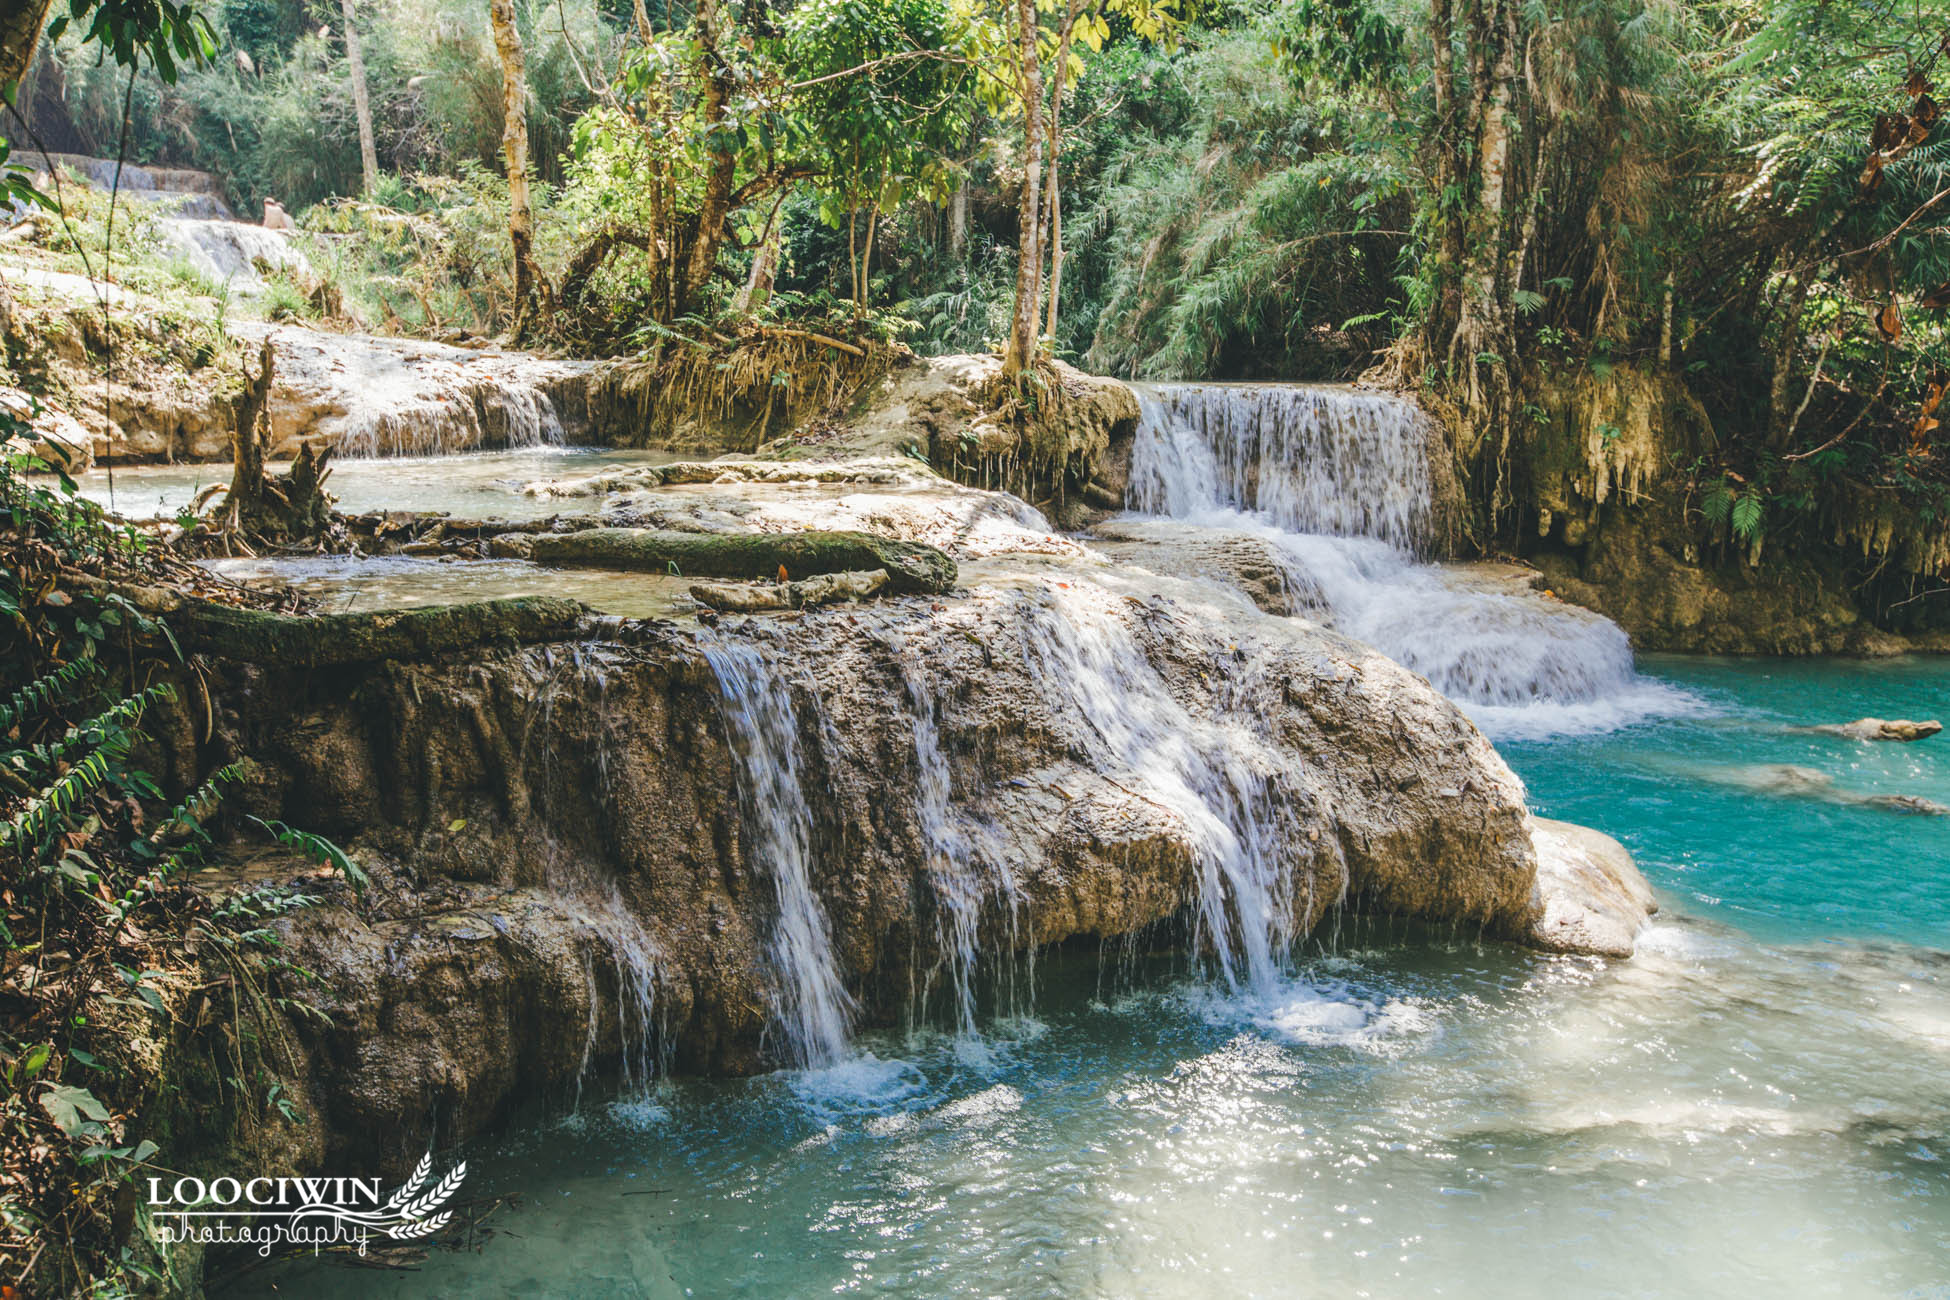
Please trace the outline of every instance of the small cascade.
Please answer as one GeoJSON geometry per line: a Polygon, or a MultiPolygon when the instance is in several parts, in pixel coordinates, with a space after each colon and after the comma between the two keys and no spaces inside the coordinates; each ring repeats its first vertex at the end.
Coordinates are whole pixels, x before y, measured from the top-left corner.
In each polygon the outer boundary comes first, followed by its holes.
{"type": "Polygon", "coordinates": [[[277,379],[273,402],[273,426],[279,439],[318,438],[329,440],[342,458],[367,457],[442,456],[483,450],[538,448],[565,444],[570,433],[564,418],[578,414],[591,363],[547,360],[527,355],[399,339],[330,334],[291,327],[273,327],[262,335],[277,351],[277,379]]]}
{"type": "Polygon", "coordinates": [[[951,777],[939,732],[935,702],[918,670],[903,660],[903,684],[914,717],[914,739],[918,772],[916,813],[930,852],[926,871],[937,909],[937,939],[952,985],[958,1032],[968,1036],[976,1032],[975,974],[979,952],[979,929],[984,914],[999,898],[1013,921],[1020,904],[1020,893],[1005,854],[989,846],[987,828],[973,824],[953,807],[951,777]]]}
{"type": "Polygon", "coordinates": [[[663,1037],[654,1031],[656,954],[652,941],[612,884],[606,895],[579,895],[571,905],[575,916],[598,942],[585,952],[585,971],[591,998],[582,1065],[578,1075],[578,1101],[602,1033],[602,1006],[594,991],[611,981],[615,990],[614,1012],[621,1065],[621,1086],[625,1095],[645,1091],[659,1072],[659,1047],[663,1037]],[[598,969],[605,953],[611,968],[607,973],[598,969]]]}
{"type": "Polygon", "coordinates": [[[312,271],[308,259],[283,231],[233,221],[174,216],[159,219],[155,225],[156,238],[165,250],[217,286],[225,286],[232,292],[246,296],[263,292],[266,287],[259,268],[268,268],[308,277],[312,271]]]}
{"type": "MultiPolygon", "coordinates": [[[[1272,797],[1272,773],[1251,759],[1274,751],[1251,733],[1255,716],[1220,699],[1216,721],[1197,716],[1175,697],[1109,599],[1084,588],[1053,588],[1033,611],[1025,638],[1026,659],[1044,694],[1080,723],[1095,766],[1178,819],[1196,854],[1199,877],[1197,919],[1200,943],[1212,953],[1229,988],[1264,995],[1278,988],[1298,929],[1296,883],[1294,844],[1303,842],[1300,830],[1272,797]]],[[[1242,681],[1253,672],[1250,662],[1240,662],[1234,675],[1242,681]]],[[[1237,681],[1218,688],[1235,691],[1237,681]]]]}
{"type": "Polygon", "coordinates": [[[1231,386],[1170,385],[1153,387],[1143,395],[1143,430],[1135,449],[1129,494],[1132,509],[1180,519],[1215,510],[1249,511],[1273,526],[1292,533],[1375,538],[1410,552],[1422,542],[1432,504],[1426,451],[1433,433],[1428,417],[1414,403],[1390,396],[1344,389],[1272,385],[1231,386]]]}
{"type": "Polygon", "coordinates": [[[1277,385],[1167,385],[1145,389],[1128,501],[1135,511],[1259,535],[1292,560],[1300,580],[1324,599],[1335,626],[1422,674],[1494,734],[1510,737],[1602,729],[1682,706],[1686,697],[1637,676],[1627,635],[1607,618],[1531,595],[1470,586],[1447,570],[1417,561],[1416,551],[1426,537],[1432,497],[1427,457],[1433,434],[1427,415],[1409,399],[1343,389],[1277,385]]]}
{"type": "Polygon", "coordinates": [[[450,394],[421,396],[397,408],[374,410],[349,423],[337,446],[341,455],[351,457],[444,456],[490,448],[514,450],[564,445],[564,426],[548,393],[517,380],[500,381],[485,376],[450,394]]]}
{"type": "Polygon", "coordinates": [[[797,720],[786,685],[756,648],[727,641],[713,641],[701,647],[721,689],[728,740],[741,773],[740,795],[747,835],[747,860],[772,879],[778,909],[769,946],[775,1015],[794,1064],[805,1067],[831,1066],[846,1055],[854,1003],[839,978],[828,919],[812,884],[812,817],[801,778],[797,720]]]}

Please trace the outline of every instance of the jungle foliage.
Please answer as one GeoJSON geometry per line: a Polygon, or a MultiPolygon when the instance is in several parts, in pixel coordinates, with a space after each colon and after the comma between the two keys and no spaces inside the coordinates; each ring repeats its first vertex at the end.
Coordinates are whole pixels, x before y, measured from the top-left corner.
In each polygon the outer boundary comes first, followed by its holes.
{"type": "MultiPolygon", "coordinates": [[[[1925,526],[1947,509],[1934,436],[1947,377],[1942,314],[1950,306],[1945,135],[1936,98],[1950,9],[1933,2],[1900,10],[1829,0],[1171,0],[803,0],[795,4],[516,0],[532,178],[532,247],[556,345],[602,352],[710,351],[747,321],[806,317],[820,333],[902,338],[918,350],[1034,351],[1140,377],[1386,377],[1444,397],[1479,448],[1479,494],[1501,533],[1528,526],[1511,465],[1547,384],[1628,366],[1674,377],[1705,404],[1719,437],[1693,470],[1702,527],[1788,540],[1828,529],[1843,484],[1891,492],[1925,526]]],[[[365,193],[339,0],[220,0],[205,10],[216,57],[176,78],[125,77],[68,34],[53,40],[22,93],[42,129],[85,151],[112,152],[127,120],[130,156],[215,169],[242,205],[276,193],[321,235],[348,316],[370,328],[498,333],[519,314],[508,252],[501,76],[484,2],[391,0],[357,5],[381,179],[365,193]]]]}

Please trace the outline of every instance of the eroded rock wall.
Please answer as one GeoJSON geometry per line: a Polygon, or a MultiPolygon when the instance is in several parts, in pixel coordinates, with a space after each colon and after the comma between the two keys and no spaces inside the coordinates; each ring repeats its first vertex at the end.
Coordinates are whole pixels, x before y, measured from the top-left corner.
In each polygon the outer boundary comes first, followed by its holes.
{"type": "Polygon", "coordinates": [[[610,627],[606,639],[315,669],[232,665],[216,685],[206,758],[251,754],[261,773],[246,798],[254,810],[349,842],[378,880],[365,907],[339,902],[284,922],[293,959],[317,972],[330,1025],[300,1024],[321,1156],[381,1164],[506,1123],[522,1106],[567,1098],[587,1078],[607,1084],[648,1023],[658,1052],[679,1070],[743,1073],[778,1061],[770,940],[779,892],[739,799],[742,765],[728,738],[721,688],[703,652],[716,639],[755,647],[788,684],[811,819],[812,882],[831,927],[834,962],[865,1023],[893,1021],[953,979],[958,920],[972,919],[984,964],[1037,945],[1178,924],[1191,946],[1243,951],[1250,934],[1302,935],[1342,903],[1523,936],[1532,922],[1535,861],[1519,785],[1475,728],[1419,679],[1362,646],[1192,583],[1003,567],[957,593],[710,629],[654,622],[610,627]],[[651,954],[652,1008],[634,1007],[619,944],[651,954]]]}

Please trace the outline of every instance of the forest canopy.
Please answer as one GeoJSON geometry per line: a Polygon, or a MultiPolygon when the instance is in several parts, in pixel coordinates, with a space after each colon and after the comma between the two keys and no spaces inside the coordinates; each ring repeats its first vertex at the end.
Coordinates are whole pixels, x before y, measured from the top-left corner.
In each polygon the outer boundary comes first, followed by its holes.
{"type": "Polygon", "coordinates": [[[905,342],[923,353],[1000,349],[1013,375],[1047,355],[1135,378],[1348,378],[1370,372],[1438,394],[1489,449],[1491,514],[1515,508],[1498,465],[1550,386],[1627,367],[1677,378],[1711,415],[1719,440],[1696,477],[1705,514],[1747,543],[1815,511],[1842,480],[1890,489],[1928,520],[1944,506],[1933,448],[1945,375],[1942,312],[1950,303],[1943,131],[1936,99],[1950,11],[1803,0],[1769,4],[1323,0],[1291,5],[1183,0],[808,0],[792,5],[550,0],[214,0],[131,75],[87,40],[87,13],[51,27],[18,89],[17,136],[46,148],[212,170],[241,211],[274,197],[342,251],[346,310],[368,328],[507,330],[577,351],[617,353],[712,340],[747,318],[905,342]],[[508,102],[519,103],[526,194],[510,194],[508,102]],[[511,92],[494,16],[505,8],[521,74],[511,92]],[[525,256],[508,254],[509,206],[530,214],[525,256]]]}

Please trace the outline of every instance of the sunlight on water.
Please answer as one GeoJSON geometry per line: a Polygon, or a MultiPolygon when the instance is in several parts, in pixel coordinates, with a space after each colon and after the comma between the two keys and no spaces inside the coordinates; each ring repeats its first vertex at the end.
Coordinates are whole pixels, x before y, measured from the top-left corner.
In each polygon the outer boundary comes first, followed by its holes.
{"type": "MultiPolygon", "coordinates": [[[[591,503],[523,493],[522,488],[539,479],[578,476],[672,462],[673,455],[648,451],[542,446],[448,455],[363,459],[346,456],[333,460],[327,489],[338,498],[337,508],[347,514],[386,510],[449,513],[459,517],[533,520],[560,513],[592,513],[591,503]]],[[[173,517],[208,487],[228,484],[233,474],[229,464],[180,464],[95,469],[76,477],[82,496],[131,518],[173,517]]]]}

